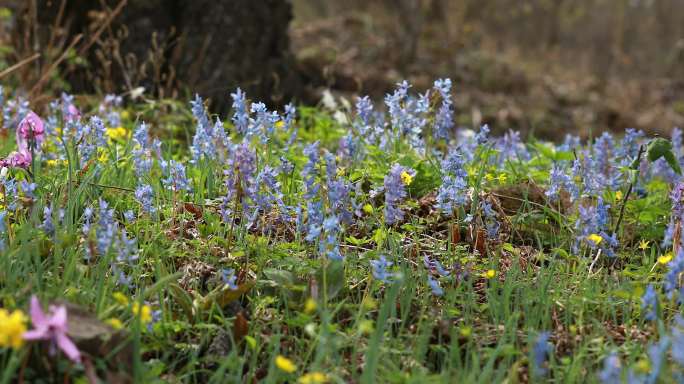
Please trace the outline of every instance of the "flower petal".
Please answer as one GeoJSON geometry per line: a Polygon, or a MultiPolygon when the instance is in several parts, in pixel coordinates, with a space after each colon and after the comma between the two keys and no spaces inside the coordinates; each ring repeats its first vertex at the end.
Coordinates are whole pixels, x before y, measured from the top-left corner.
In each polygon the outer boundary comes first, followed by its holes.
{"type": "Polygon", "coordinates": [[[37,296],[33,295],[32,294],[30,306],[31,321],[35,328],[46,327],[48,320],[45,315],[43,311],[37,296]]]}
{"type": "Polygon", "coordinates": [[[81,355],[78,349],[74,343],[68,337],[65,333],[58,333],[56,336],[56,340],[57,344],[62,351],[73,361],[77,363],[81,363],[81,355]]]}

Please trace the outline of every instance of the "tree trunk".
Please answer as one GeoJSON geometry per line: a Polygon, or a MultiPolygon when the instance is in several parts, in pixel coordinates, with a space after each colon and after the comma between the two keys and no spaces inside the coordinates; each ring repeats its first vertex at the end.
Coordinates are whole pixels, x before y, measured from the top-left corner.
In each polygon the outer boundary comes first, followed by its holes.
{"type": "MultiPolygon", "coordinates": [[[[142,86],[146,93],[158,96],[174,96],[178,89],[185,89],[211,99],[214,110],[226,110],[230,104],[229,95],[236,87],[241,87],[251,97],[275,106],[299,96],[302,86],[293,57],[289,50],[288,26],[292,16],[291,4],[286,0],[261,0],[258,6],[251,0],[67,0],[59,29],[69,37],[83,32],[83,39],[79,47],[91,46],[84,54],[90,64],[89,70],[71,71],[67,79],[76,92],[124,92],[142,86]],[[126,2],[119,13],[112,17],[122,1],[126,2]]],[[[38,17],[43,50],[55,31],[54,26],[62,0],[38,0],[38,17]]]]}

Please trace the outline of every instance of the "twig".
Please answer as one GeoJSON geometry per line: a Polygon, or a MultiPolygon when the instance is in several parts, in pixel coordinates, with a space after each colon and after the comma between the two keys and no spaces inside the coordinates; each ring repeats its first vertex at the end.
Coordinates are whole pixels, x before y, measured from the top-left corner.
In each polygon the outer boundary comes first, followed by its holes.
{"type": "Polygon", "coordinates": [[[99,38],[102,33],[110,24],[117,15],[122,11],[123,7],[127,4],[127,0],[122,0],[113,11],[109,13],[106,19],[102,23],[102,24],[89,40],[88,43],[81,47],[78,53],[80,57],[85,54],[88,50],[99,38]]]}
{"type": "Polygon", "coordinates": [[[40,52],[35,54],[29,57],[24,59],[0,72],[0,79],[13,72],[17,69],[35,60],[41,56],[40,52]]]}
{"type": "Polygon", "coordinates": [[[43,73],[38,81],[34,86],[29,93],[29,95],[34,95],[42,86],[51,74],[56,68],[66,57],[68,53],[81,39],[83,35],[79,34],[80,35],[75,36],[71,43],[62,53],[59,58],[52,63],[43,73]]]}

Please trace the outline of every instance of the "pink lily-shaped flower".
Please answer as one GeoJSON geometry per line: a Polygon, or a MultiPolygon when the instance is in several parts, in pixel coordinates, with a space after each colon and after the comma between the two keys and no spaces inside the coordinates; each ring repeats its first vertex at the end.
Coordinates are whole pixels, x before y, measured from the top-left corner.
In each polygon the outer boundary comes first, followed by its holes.
{"type": "Polygon", "coordinates": [[[30,152],[24,150],[20,151],[15,151],[11,153],[4,159],[0,159],[0,167],[9,167],[22,168],[27,169],[31,164],[32,157],[30,152]]]}
{"type": "Polygon", "coordinates": [[[17,145],[20,153],[23,149],[27,153],[30,149],[29,144],[35,149],[41,144],[44,139],[45,129],[42,119],[32,111],[29,111],[19,124],[16,131],[16,135],[17,145]]]}
{"type": "Polygon", "coordinates": [[[0,167],[13,167],[26,169],[31,165],[32,157],[32,150],[36,149],[41,144],[44,139],[45,131],[44,123],[40,117],[32,111],[29,111],[19,124],[16,130],[17,151],[12,152],[4,159],[0,159],[0,167]]]}
{"type": "Polygon", "coordinates": [[[81,362],[81,355],[78,349],[71,339],[67,335],[67,311],[65,306],[50,306],[50,310],[48,314],[43,311],[37,297],[34,295],[31,297],[30,310],[31,319],[34,329],[25,332],[23,336],[25,340],[46,340],[50,341],[50,353],[54,354],[57,347],[63,351],[71,360],[77,363],[81,362]]]}

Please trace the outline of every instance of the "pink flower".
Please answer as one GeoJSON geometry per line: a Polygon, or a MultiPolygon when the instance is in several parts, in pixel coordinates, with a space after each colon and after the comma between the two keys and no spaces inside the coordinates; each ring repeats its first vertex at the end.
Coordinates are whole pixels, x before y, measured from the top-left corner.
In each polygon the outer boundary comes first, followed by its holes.
{"type": "Polygon", "coordinates": [[[24,150],[19,151],[15,151],[9,154],[6,159],[0,159],[0,167],[11,167],[22,168],[27,169],[31,164],[32,157],[30,152],[24,150]]]}
{"type": "Polygon", "coordinates": [[[71,360],[77,363],[81,361],[81,355],[77,347],[67,335],[67,314],[66,307],[62,306],[50,306],[50,312],[45,315],[37,298],[34,294],[31,298],[30,311],[31,319],[34,329],[24,333],[24,340],[49,340],[51,343],[51,353],[54,354],[55,350],[55,346],[60,348],[71,360]]]}
{"type": "Polygon", "coordinates": [[[74,104],[69,104],[67,108],[65,119],[68,122],[74,122],[78,121],[81,117],[81,113],[80,112],[74,104]]]}
{"type": "Polygon", "coordinates": [[[32,111],[29,111],[19,124],[16,133],[17,145],[21,153],[23,148],[28,153],[29,143],[36,146],[34,148],[41,144],[44,138],[45,129],[44,128],[44,124],[40,117],[32,111]]]}

